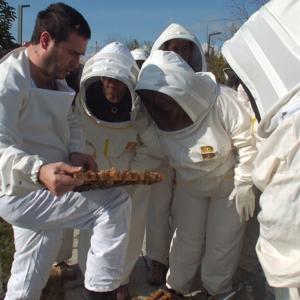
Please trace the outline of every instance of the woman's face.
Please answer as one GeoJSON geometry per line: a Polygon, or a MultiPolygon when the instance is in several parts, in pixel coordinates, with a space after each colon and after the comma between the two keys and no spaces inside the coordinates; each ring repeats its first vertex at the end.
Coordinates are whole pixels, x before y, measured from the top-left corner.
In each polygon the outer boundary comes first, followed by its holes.
{"type": "Polygon", "coordinates": [[[102,86],[102,90],[105,97],[109,102],[114,103],[120,103],[124,96],[125,96],[127,89],[126,85],[122,82],[116,79],[108,77],[103,77],[101,78],[102,86]]]}
{"type": "Polygon", "coordinates": [[[193,124],[192,120],[174,99],[167,95],[159,92],[147,90],[141,90],[137,92],[141,98],[141,100],[145,106],[148,112],[154,121],[161,130],[166,131],[175,131],[180,130],[189,126],[193,124]]]}

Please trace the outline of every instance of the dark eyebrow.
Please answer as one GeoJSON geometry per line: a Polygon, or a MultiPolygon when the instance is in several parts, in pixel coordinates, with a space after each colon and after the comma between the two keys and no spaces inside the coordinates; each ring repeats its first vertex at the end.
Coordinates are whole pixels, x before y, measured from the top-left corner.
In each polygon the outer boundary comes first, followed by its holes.
{"type": "Polygon", "coordinates": [[[73,54],[78,55],[80,56],[85,54],[86,53],[82,53],[75,50],[74,49],[70,49],[70,50],[73,54]]]}

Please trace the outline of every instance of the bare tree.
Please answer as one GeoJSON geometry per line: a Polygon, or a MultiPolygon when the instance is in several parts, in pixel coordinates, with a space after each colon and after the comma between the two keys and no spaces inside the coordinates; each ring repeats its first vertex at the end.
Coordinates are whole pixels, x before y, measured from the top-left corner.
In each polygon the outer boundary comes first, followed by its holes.
{"type": "Polygon", "coordinates": [[[239,28],[252,14],[254,12],[260,8],[262,6],[270,0],[227,0],[228,4],[228,8],[231,14],[231,17],[232,21],[229,26],[227,25],[224,31],[225,33],[225,39],[227,39],[231,37],[239,28]]]}
{"type": "Polygon", "coordinates": [[[257,10],[263,5],[269,1],[267,0],[229,0],[229,2],[228,6],[231,12],[233,20],[238,20],[242,23],[243,23],[250,17],[253,12],[257,10]]]}
{"type": "Polygon", "coordinates": [[[230,2],[228,5],[229,8],[231,12],[232,16],[236,23],[238,21],[242,23],[250,17],[249,12],[247,8],[248,1],[246,0],[230,0],[230,2]]]}
{"type": "Polygon", "coordinates": [[[128,50],[133,50],[137,48],[144,48],[150,52],[152,47],[153,43],[152,41],[145,40],[142,42],[134,38],[115,37],[108,37],[105,41],[102,47],[108,44],[109,43],[116,41],[118,41],[122,43],[128,47],[130,49],[128,50]]]}

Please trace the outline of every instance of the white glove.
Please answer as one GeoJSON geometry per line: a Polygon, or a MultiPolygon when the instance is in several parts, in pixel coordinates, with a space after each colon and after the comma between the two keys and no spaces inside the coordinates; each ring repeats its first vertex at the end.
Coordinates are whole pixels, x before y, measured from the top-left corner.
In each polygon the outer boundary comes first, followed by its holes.
{"type": "Polygon", "coordinates": [[[134,105],[134,107],[130,114],[131,119],[131,123],[132,121],[134,127],[137,129],[138,133],[142,133],[147,130],[151,123],[151,120],[143,105],[140,101],[136,101],[134,105]]]}
{"type": "Polygon", "coordinates": [[[254,213],[255,207],[255,195],[254,193],[252,184],[243,183],[239,183],[233,190],[230,195],[229,198],[230,205],[232,204],[235,199],[235,201],[236,209],[239,216],[240,222],[247,221],[248,221],[251,216],[252,218],[254,213]]]}

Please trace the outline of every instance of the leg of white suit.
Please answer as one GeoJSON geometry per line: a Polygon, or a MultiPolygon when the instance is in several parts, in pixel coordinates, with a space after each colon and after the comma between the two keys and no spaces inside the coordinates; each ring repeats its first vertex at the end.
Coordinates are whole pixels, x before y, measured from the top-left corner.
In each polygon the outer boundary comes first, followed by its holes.
{"type": "MultiPolygon", "coordinates": [[[[122,277],[122,285],[129,283],[129,277],[136,262],[140,254],[142,247],[146,224],[149,201],[151,190],[150,186],[137,186],[133,187],[129,187],[127,190],[131,196],[132,202],[132,210],[130,226],[128,246],[124,270],[122,277]]],[[[79,265],[83,273],[85,271],[86,265],[87,252],[89,248],[90,243],[91,231],[87,230],[81,230],[80,233],[78,247],[78,259],[79,265]]]]}
{"type": "Polygon", "coordinates": [[[73,229],[65,229],[64,231],[63,229],[62,243],[61,248],[60,246],[59,252],[55,260],[57,264],[58,263],[63,262],[68,260],[72,257],[73,241],[74,232],[73,229]]]}
{"type": "Polygon", "coordinates": [[[11,270],[11,276],[8,283],[8,290],[5,299],[13,300],[18,299],[38,299],[42,289],[46,284],[49,276],[52,264],[55,259],[61,245],[62,239],[62,230],[31,230],[13,226],[15,245],[15,252],[14,259],[11,270]]]}
{"type": "Polygon", "coordinates": [[[55,197],[46,190],[40,190],[33,192],[22,198],[4,196],[0,197],[0,209],[1,215],[5,220],[14,225],[16,249],[7,291],[6,300],[38,300],[42,289],[46,283],[51,266],[57,255],[62,240],[62,229],[69,228],[93,228],[93,233],[87,261],[87,270],[85,276],[85,286],[90,290],[102,292],[114,290],[121,284],[127,246],[131,205],[128,194],[122,189],[99,190],[80,193],[71,192],[59,197],[55,197]]]}
{"type": "Polygon", "coordinates": [[[300,288],[274,288],[275,295],[275,299],[278,300],[299,300],[300,298],[300,288]]]}
{"type": "Polygon", "coordinates": [[[127,284],[129,281],[129,277],[134,267],[141,252],[144,237],[148,211],[151,188],[143,186],[136,187],[131,194],[130,190],[129,192],[132,196],[132,215],[129,235],[129,239],[125,265],[122,284],[127,284]]]}
{"type": "Polygon", "coordinates": [[[238,216],[234,205],[228,208],[228,195],[233,187],[232,182],[219,185],[216,189],[218,192],[212,193],[212,197],[202,197],[196,192],[192,193],[189,187],[180,184],[176,187],[174,197],[172,218],[177,228],[173,237],[172,242],[170,256],[170,267],[167,276],[167,285],[181,293],[186,293],[191,292],[192,283],[199,267],[201,263],[201,275],[204,286],[211,295],[220,294],[231,290],[231,280],[237,265],[241,248],[244,225],[239,222],[238,216]]]}
{"type": "Polygon", "coordinates": [[[171,208],[172,194],[174,175],[174,171],[169,165],[165,164],[157,171],[165,175],[165,179],[160,183],[156,184],[152,186],[151,197],[149,205],[148,216],[148,220],[146,230],[146,253],[149,258],[158,261],[168,266],[169,255],[170,241],[170,222],[171,208]]]}
{"type": "Polygon", "coordinates": [[[86,264],[88,251],[90,247],[90,243],[92,232],[92,231],[88,229],[89,230],[80,230],[78,244],[78,263],[82,273],[85,273],[86,269],[86,264]]]}
{"type": "Polygon", "coordinates": [[[190,292],[190,289],[195,276],[200,265],[205,239],[206,222],[208,207],[208,198],[192,197],[184,187],[184,186],[177,184],[175,188],[172,209],[172,223],[175,225],[176,229],[171,242],[169,268],[167,275],[167,286],[179,292],[184,293],[190,292]]]}
{"type": "Polygon", "coordinates": [[[210,294],[215,295],[224,293],[229,291],[232,289],[231,282],[237,267],[241,251],[245,224],[240,223],[236,210],[235,205],[228,206],[228,196],[224,197],[216,197],[210,199],[207,220],[206,240],[205,251],[202,259],[201,274],[203,285],[210,294]]]}

